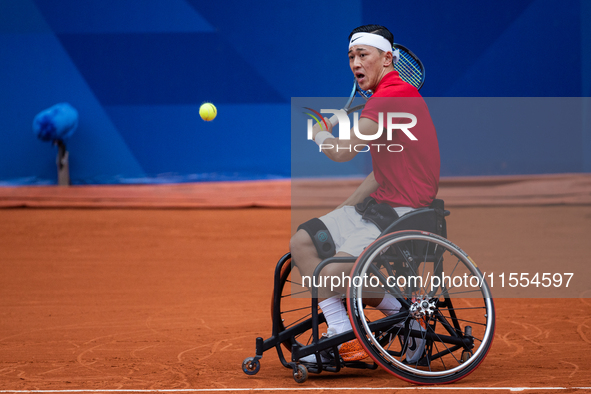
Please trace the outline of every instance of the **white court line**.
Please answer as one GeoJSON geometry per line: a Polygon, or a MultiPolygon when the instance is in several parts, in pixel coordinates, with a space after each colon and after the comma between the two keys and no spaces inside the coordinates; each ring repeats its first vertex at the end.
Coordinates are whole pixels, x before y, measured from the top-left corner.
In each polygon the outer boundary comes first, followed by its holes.
{"type": "Polygon", "coordinates": [[[480,390],[507,391],[516,392],[532,390],[591,390],[591,387],[455,387],[428,386],[424,387],[377,387],[373,388],[363,387],[315,387],[267,388],[240,388],[196,389],[98,389],[90,390],[80,389],[58,390],[0,390],[0,393],[79,393],[83,392],[100,393],[172,393],[176,392],[189,393],[194,392],[198,393],[203,392],[222,392],[245,391],[312,391],[329,390],[333,391],[340,390],[356,391],[399,390],[480,390]]]}

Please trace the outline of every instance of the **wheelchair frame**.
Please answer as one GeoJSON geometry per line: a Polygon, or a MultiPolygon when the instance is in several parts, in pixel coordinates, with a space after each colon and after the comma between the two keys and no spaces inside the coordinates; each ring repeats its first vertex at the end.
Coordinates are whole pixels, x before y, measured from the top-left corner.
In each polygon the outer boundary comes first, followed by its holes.
{"type": "MultiPolygon", "coordinates": [[[[487,306],[485,298],[486,339],[484,355],[481,350],[475,365],[468,372],[452,373],[447,377],[444,373],[426,372],[423,377],[420,370],[388,358],[401,357],[407,349],[401,342],[401,352],[386,350],[385,358],[379,354],[385,352],[376,337],[391,331],[394,324],[401,327],[405,320],[401,317],[392,316],[368,323],[363,311],[364,306],[360,300],[357,306],[350,298],[347,303],[350,315],[353,307],[362,317],[354,320],[353,330],[322,339],[318,328],[325,320],[318,307],[318,288],[314,286],[310,289],[312,294],[310,309],[312,315],[286,329],[283,324],[281,306],[281,293],[291,269],[291,253],[281,257],[275,268],[272,316],[272,334],[268,339],[256,338],[256,355],[245,359],[242,365],[243,371],[250,376],[259,372],[262,355],[269,350],[275,348],[282,366],[293,370],[294,380],[299,383],[306,382],[309,372],[319,374],[323,371],[338,372],[344,367],[366,369],[375,369],[381,366],[396,376],[413,383],[422,384],[448,383],[461,379],[476,368],[484,358],[490,347],[494,330],[494,305],[487,306]],[[354,361],[345,362],[339,356],[338,345],[356,338],[365,341],[365,348],[372,351],[371,356],[374,362],[354,361]],[[311,344],[299,344],[295,337],[312,329],[311,344]],[[323,363],[320,352],[329,349],[336,357],[329,363],[323,363]],[[299,359],[314,354],[316,363],[300,363],[299,359]],[[291,360],[286,359],[283,347],[287,347],[291,353],[291,360]],[[380,350],[372,349],[372,343],[380,350]]],[[[363,258],[367,260],[366,250],[373,251],[380,248],[382,239],[396,245],[397,239],[404,235],[413,237],[416,246],[432,239],[436,250],[438,241],[442,246],[444,254],[448,247],[452,256],[462,258],[462,251],[446,240],[447,230],[445,218],[451,212],[444,210],[443,200],[434,200],[432,207],[415,210],[399,218],[384,230],[375,242],[370,245],[359,257],[331,257],[323,260],[314,271],[314,278],[319,278],[322,270],[329,264],[346,263],[354,265],[354,270],[360,265],[355,263],[363,258]]],[[[431,329],[412,329],[407,318],[401,333],[399,328],[397,336],[406,336],[407,341],[411,337],[430,341],[429,355],[421,356],[430,362],[463,348],[460,363],[457,369],[476,360],[470,360],[475,341],[472,335],[472,327],[467,325],[462,333],[448,290],[445,296],[442,288],[441,295],[446,301],[433,301],[439,307],[449,308],[449,318],[430,318],[426,325],[431,325],[431,329]],[[433,344],[439,339],[448,348],[433,355],[433,344]],[[437,324],[445,328],[448,334],[443,336],[434,332],[437,324]]],[[[383,258],[384,251],[390,251],[390,245],[369,262],[370,268],[380,276],[376,269],[383,264],[380,259],[388,259],[388,254],[383,258]]],[[[401,294],[398,298],[405,313],[421,303],[410,300],[401,294]]],[[[395,257],[398,264],[412,264],[412,257],[404,253],[395,257]]],[[[425,251],[425,258],[432,247],[428,242],[425,251]]],[[[466,255],[466,264],[473,261],[466,255]]]]}

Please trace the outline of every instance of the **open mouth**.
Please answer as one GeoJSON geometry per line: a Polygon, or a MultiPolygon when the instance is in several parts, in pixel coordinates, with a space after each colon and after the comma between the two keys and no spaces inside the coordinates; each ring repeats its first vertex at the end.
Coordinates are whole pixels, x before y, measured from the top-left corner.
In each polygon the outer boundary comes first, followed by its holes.
{"type": "Polygon", "coordinates": [[[365,74],[361,73],[356,73],[355,75],[356,77],[358,82],[359,82],[365,78],[365,74]]]}

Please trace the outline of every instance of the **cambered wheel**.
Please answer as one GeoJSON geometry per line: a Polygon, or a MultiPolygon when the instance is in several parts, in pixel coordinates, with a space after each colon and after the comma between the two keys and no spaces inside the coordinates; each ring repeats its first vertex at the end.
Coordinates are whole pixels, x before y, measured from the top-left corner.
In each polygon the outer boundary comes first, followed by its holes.
{"type": "Polygon", "coordinates": [[[383,236],[367,247],[357,260],[351,274],[352,282],[347,299],[350,318],[357,337],[373,360],[390,373],[404,380],[417,384],[438,384],[454,382],[468,375],[483,361],[492,343],[495,325],[495,311],[489,288],[482,274],[468,255],[448,240],[439,236],[419,231],[401,231],[383,236]],[[373,307],[364,307],[364,299],[383,297],[384,291],[397,298],[403,307],[398,312],[388,318],[373,307]],[[412,357],[415,348],[420,353],[412,357]]]}
{"type": "MultiPolygon", "coordinates": [[[[280,275],[280,287],[278,290],[281,294],[279,306],[281,321],[279,329],[280,332],[304,321],[311,318],[311,294],[306,288],[302,286],[299,272],[296,266],[292,268],[291,260],[285,263],[282,267],[280,275]]],[[[312,330],[310,329],[294,337],[292,340],[283,342],[284,349],[291,353],[291,344],[297,344],[301,346],[312,344],[312,330]]],[[[327,327],[322,316],[320,316],[321,323],[319,328],[320,332],[325,332],[327,327]]],[[[274,298],[272,298],[271,307],[271,314],[273,318],[274,304],[274,298]]],[[[320,309],[317,310],[321,313],[320,309]]]]}

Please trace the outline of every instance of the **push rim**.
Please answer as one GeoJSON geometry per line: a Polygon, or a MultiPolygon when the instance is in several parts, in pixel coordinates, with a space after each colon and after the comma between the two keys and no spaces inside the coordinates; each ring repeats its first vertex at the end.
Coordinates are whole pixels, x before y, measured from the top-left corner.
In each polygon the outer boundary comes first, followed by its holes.
{"type": "MultiPolygon", "coordinates": [[[[363,299],[363,287],[353,287],[349,294],[354,296],[355,308],[358,316],[356,320],[360,323],[363,333],[361,337],[363,343],[365,338],[369,346],[387,363],[395,368],[406,372],[411,375],[426,378],[432,378],[447,377],[461,372],[463,377],[473,370],[482,360],[488,351],[491,343],[494,330],[494,308],[489,289],[480,271],[469,257],[458,247],[444,238],[432,234],[415,231],[406,231],[399,233],[389,234],[377,240],[366,249],[366,253],[362,253],[355,266],[353,276],[364,277],[368,272],[373,262],[382,254],[395,244],[410,241],[427,241],[427,251],[430,244],[443,248],[442,256],[447,251],[458,260],[456,267],[461,262],[471,274],[477,278],[482,285],[478,290],[481,294],[484,301],[485,317],[486,317],[485,330],[478,347],[472,356],[464,362],[460,362],[454,357],[459,364],[452,368],[447,368],[444,363],[444,370],[434,371],[429,363],[428,369],[422,369],[417,365],[403,363],[382,346],[380,342],[372,332],[365,314],[363,299]],[[359,266],[362,259],[364,261],[363,265],[359,266]]],[[[372,351],[368,352],[380,365],[382,360],[376,360],[372,351]]],[[[424,294],[429,293],[423,287],[424,294]]],[[[450,296],[448,290],[446,296],[450,296]]]]}

